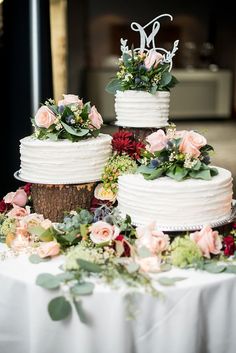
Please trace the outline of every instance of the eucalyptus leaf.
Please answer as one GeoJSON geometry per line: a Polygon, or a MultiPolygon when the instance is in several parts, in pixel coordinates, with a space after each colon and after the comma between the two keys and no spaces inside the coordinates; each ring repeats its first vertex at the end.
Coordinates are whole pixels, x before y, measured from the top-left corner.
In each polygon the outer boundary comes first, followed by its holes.
{"type": "Polygon", "coordinates": [[[228,265],[225,271],[225,272],[229,273],[233,273],[236,274],[236,265],[228,265]]]}
{"type": "Polygon", "coordinates": [[[184,179],[187,175],[188,174],[188,170],[184,168],[182,168],[178,166],[174,166],[173,168],[169,168],[166,173],[166,175],[176,180],[176,181],[180,181],[184,179]]]}
{"type": "Polygon", "coordinates": [[[171,264],[165,263],[164,263],[160,265],[160,268],[161,272],[165,272],[170,271],[172,267],[171,264]]]}
{"type": "Polygon", "coordinates": [[[44,231],[39,237],[40,240],[44,242],[49,242],[53,240],[54,238],[54,233],[52,228],[49,228],[45,230],[44,228],[44,231]]]}
{"type": "Polygon", "coordinates": [[[79,295],[77,296],[84,295],[89,295],[93,293],[94,288],[94,284],[90,282],[86,282],[82,283],[78,283],[74,286],[71,289],[71,293],[74,295],[79,295]]]}
{"type": "Polygon", "coordinates": [[[152,255],[148,248],[144,246],[143,246],[138,249],[138,253],[139,257],[144,258],[152,256],[152,255]]]}
{"type": "Polygon", "coordinates": [[[105,87],[106,92],[113,94],[115,94],[117,90],[122,91],[123,89],[119,80],[118,79],[114,79],[112,80],[107,84],[106,89],[105,87]]]}
{"type": "Polygon", "coordinates": [[[176,281],[172,278],[170,277],[160,277],[158,280],[159,284],[163,285],[164,286],[170,286],[174,285],[176,281]]]}
{"type": "Polygon", "coordinates": [[[33,264],[38,264],[42,262],[46,262],[50,260],[51,259],[50,257],[42,258],[38,255],[37,254],[33,254],[29,256],[29,261],[33,264]]]}
{"type": "Polygon", "coordinates": [[[59,288],[60,284],[60,280],[55,276],[49,273],[41,273],[43,274],[39,274],[36,279],[36,283],[37,285],[47,289],[55,289],[59,288]]]}
{"type": "Polygon", "coordinates": [[[80,300],[78,300],[74,299],[73,302],[75,306],[75,308],[81,322],[87,325],[91,324],[91,318],[89,316],[84,310],[82,305],[82,301],[80,300]]]}
{"type": "Polygon", "coordinates": [[[84,270],[89,272],[98,273],[102,272],[102,268],[99,265],[92,262],[87,261],[82,259],[78,259],[77,261],[79,266],[80,266],[80,268],[84,270]]]}
{"type": "Polygon", "coordinates": [[[216,273],[214,274],[220,273],[225,271],[227,267],[226,265],[220,265],[216,263],[212,262],[213,263],[208,263],[204,265],[204,270],[211,273],[216,273]]]}
{"type": "Polygon", "coordinates": [[[172,78],[172,74],[171,76],[170,72],[166,71],[168,72],[164,72],[162,75],[160,82],[159,82],[162,87],[164,87],[168,85],[171,82],[172,78]]]}
{"type": "Polygon", "coordinates": [[[164,172],[164,168],[157,168],[159,169],[155,169],[153,170],[152,168],[152,173],[149,175],[144,175],[145,179],[148,180],[153,180],[158,178],[161,177],[164,172]]]}
{"type": "Polygon", "coordinates": [[[189,176],[196,179],[211,180],[211,174],[209,168],[208,170],[204,169],[205,170],[194,171],[190,171],[189,175],[191,175],[189,176]]]}
{"type": "Polygon", "coordinates": [[[74,128],[70,126],[64,122],[61,121],[62,126],[63,126],[68,133],[74,136],[82,137],[88,134],[89,132],[89,130],[87,129],[83,129],[77,130],[74,128]]]}
{"type": "Polygon", "coordinates": [[[133,58],[129,55],[131,54],[125,53],[124,52],[122,56],[123,60],[125,66],[129,66],[131,62],[131,60],[129,59],[133,58]]]}
{"type": "Polygon", "coordinates": [[[131,263],[130,263],[126,266],[127,270],[130,274],[138,271],[139,267],[139,265],[137,263],[133,262],[131,263]]]}
{"type": "Polygon", "coordinates": [[[61,282],[65,282],[70,281],[74,279],[74,277],[73,273],[69,272],[62,272],[64,273],[60,273],[56,275],[57,279],[61,282]]]}
{"type": "Polygon", "coordinates": [[[53,321],[58,321],[62,320],[66,318],[71,314],[72,308],[70,302],[66,300],[64,296],[60,296],[51,300],[48,305],[48,311],[50,316],[53,321]]]}

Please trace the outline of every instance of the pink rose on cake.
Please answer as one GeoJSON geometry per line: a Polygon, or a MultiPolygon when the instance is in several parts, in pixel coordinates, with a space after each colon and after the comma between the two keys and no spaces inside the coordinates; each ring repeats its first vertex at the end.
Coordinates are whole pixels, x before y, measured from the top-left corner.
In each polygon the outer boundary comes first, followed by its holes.
{"type": "Polygon", "coordinates": [[[158,52],[157,52],[153,49],[149,51],[147,56],[144,61],[144,64],[147,70],[151,69],[152,67],[156,68],[158,65],[163,59],[164,58],[162,54],[158,52]]]}
{"type": "Polygon", "coordinates": [[[51,241],[49,242],[41,243],[38,249],[37,250],[38,255],[42,258],[49,257],[57,256],[60,252],[60,245],[55,241],[51,241]]]}
{"type": "Polygon", "coordinates": [[[30,214],[30,210],[29,206],[26,206],[25,208],[15,205],[13,205],[13,207],[7,214],[7,215],[9,218],[13,218],[20,219],[30,214]]]}
{"type": "Polygon", "coordinates": [[[6,204],[10,204],[15,205],[22,207],[24,207],[26,204],[28,200],[28,197],[26,193],[23,189],[19,189],[15,192],[11,192],[6,195],[3,199],[6,204]]]}
{"type": "Polygon", "coordinates": [[[165,133],[162,129],[160,129],[155,132],[151,134],[146,137],[146,141],[147,141],[149,145],[146,148],[149,152],[154,153],[154,152],[163,150],[166,146],[169,140],[165,133]]]}
{"type": "Polygon", "coordinates": [[[209,227],[211,226],[205,226],[199,231],[190,234],[190,239],[194,241],[198,246],[200,249],[202,253],[206,258],[210,258],[210,254],[219,254],[222,247],[222,243],[218,231],[214,231],[209,227]]]}
{"type": "Polygon", "coordinates": [[[107,242],[114,240],[119,234],[119,228],[115,226],[110,224],[103,221],[98,221],[90,226],[89,228],[90,234],[90,239],[96,244],[107,242]]]}
{"type": "Polygon", "coordinates": [[[62,106],[71,105],[79,105],[81,107],[83,106],[83,102],[77,95],[71,94],[63,94],[64,99],[63,100],[59,100],[58,102],[58,106],[64,105],[62,106]]]}
{"type": "Polygon", "coordinates": [[[136,240],[136,244],[138,248],[145,247],[149,250],[152,255],[155,255],[160,254],[168,248],[170,241],[170,239],[168,235],[163,233],[162,231],[159,231],[155,229],[155,223],[151,223],[151,224],[145,227],[137,227],[136,232],[138,239],[136,240]]]}
{"type": "Polygon", "coordinates": [[[40,107],[35,116],[35,122],[36,126],[47,129],[55,122],[56,118],[55,114],[46,106],[41,106],[43,107],[40,107]]]}
{"type": "Polygon", "coordinates": [[[89,119],[91,123],[89,127],[91,128],[100,129],[103,123],[103,120],[100,114],[97,110],[95,106],[93,106],[92,105],[91,110],[89,114],[89,119]]]}
{"type": "Polygon", "coordinates": [[[200,148],[206,145],[207,143],[207,141],[204,136],[200,135],[200,134],[193,131],[188,131],[183,134],[182,140],[179,147],[179,150],[181,153],[188,154],[192,157],[198,158],[200,155],[200,148]]]}

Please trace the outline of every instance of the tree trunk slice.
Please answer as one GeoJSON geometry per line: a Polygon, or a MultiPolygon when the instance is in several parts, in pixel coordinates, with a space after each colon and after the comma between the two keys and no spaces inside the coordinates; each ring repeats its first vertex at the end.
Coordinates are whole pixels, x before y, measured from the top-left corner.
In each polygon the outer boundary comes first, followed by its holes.
{"type": "Polygon", "coordinates": [[[49,219],[53,222],[60,222],[63,220],[65,213],[78,208],[89,209],[94,194],[94,190],[97,183],[87,183],[83,184],[76,184],[58,185],[36,184],[32,184],[31,191],[33,208],[35,213],[43,214],[44,217],[49,219]]]}

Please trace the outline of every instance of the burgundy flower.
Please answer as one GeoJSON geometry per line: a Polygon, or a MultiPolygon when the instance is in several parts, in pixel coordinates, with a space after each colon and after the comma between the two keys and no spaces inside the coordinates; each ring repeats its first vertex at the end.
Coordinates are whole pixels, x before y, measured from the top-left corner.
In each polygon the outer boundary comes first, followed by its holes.
{"type": "Polygon", "coordinates": [[[31,183],[27,183],[27,184],[24,185],[26,186],[23,186],[24,191],[26,192],[27,196],[29,196],[31,192],[31,188],[32,184],[31,183]]]}
{"type": "Polygon", "coordinates": [[[126,257],[130,257],[131,250],[130,247],[129,243],[126,241],[123,235],[119,234],[115,239],[115,241],[119,241],[122,242],[124,249],[124,251],[122,255],[120,256],[124,257],[122,256],[126,257]]]}
{"type": "Polygon", "coordinates": [[[231,235],[224,237],[223,241],[224,247],[224,254],[225,256],[229,256],[234,255],[234,253],[236,249],[234,238],[232,235],[231,235]]]}
{"type": "Polygon", "coordinates": [[[113,135],[112,146],[114,151],[118,152],[118,154],[127,153],[132,159],[136,160],[140,158],[141,150],[144,149],[145,145],[141,142],[136,140],[133,133],[128,131],[120,131],[114,134],[113,135]]]}
{"type": "Polygon", "coordinates": [[[132,139],[133,141],[134,137],[134,136],[132,132],[127,131],[123,130],[124,131],[119,131],[115,133],[112,135],[113,139],[113,140],[118,139],[132,139]]]}
{"type": "Polygon", "coordinates": [[[125,153],[129,154],[133,149],[133,140],[132,140],[128,138],[116,138],[112,140],[112,146],[113,150],[119,153],[120,154],[125,153]]]}
{"type": "Polygon", "coordinates": [[[140,141],[138,142],[134,142],[134,152],[132,156],[131,157],[136,160],[138,160],[141,156],[141,152],[145,147],[144,143],[140,141]]]}
{"type": "Polygon", "coordinates": [[[5,200],[1,200],[0,203],[0,213],[4,213],[7,209],[7,206],[5,202],[3,201],[5,200]]]}

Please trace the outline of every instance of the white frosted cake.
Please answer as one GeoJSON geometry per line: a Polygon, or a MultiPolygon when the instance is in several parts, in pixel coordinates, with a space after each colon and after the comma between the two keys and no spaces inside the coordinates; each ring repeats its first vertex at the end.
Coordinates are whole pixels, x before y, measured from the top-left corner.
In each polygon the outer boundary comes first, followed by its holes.
{"type": "Polygon", "coordinates": [[[163,127],[168,125],[169,109],[170,97],[170,93],[166,91],[159,91],[154,94],[148,93],[150,92],[131,90],[125,91],[117,91],[115,96],[115,100],[116,124],[120,126],[127,127],[163,127]]]}
{"type": "Polygon", "coordinates": [[[46,140],[39,140],[32,136],[26,137],[20,140],[20,153],[21,167],[19,176],[23,180],[34,183],[56,184],[85,183],[98,180],[100,179],[104,165],[107,161],[111,153],[111,136],[105,134],[101,134],[95,138],[92,137],[78,142],[72,142],[68,140],[60,140],[56,141],[46,140]]]}
{"type": "Polygon", "coordinates": [[[157,179],[149,181],[145,180],[141,174],[125,175],[119,177],[118,206],[123,216],[128,214],[134,223],[139,224],[148,224],[155,221],[157,227],[164,229],[169,228],[187,227],[195,225],[210,225],[225,219],[229,217],[231,212],[232,194],[232,179],[231,172],[225,169],[217,167],[218,171],[218,175],[214,176],[211,180],[187,179],[180,182],[168,177],[161,177],[157,179]]]}

